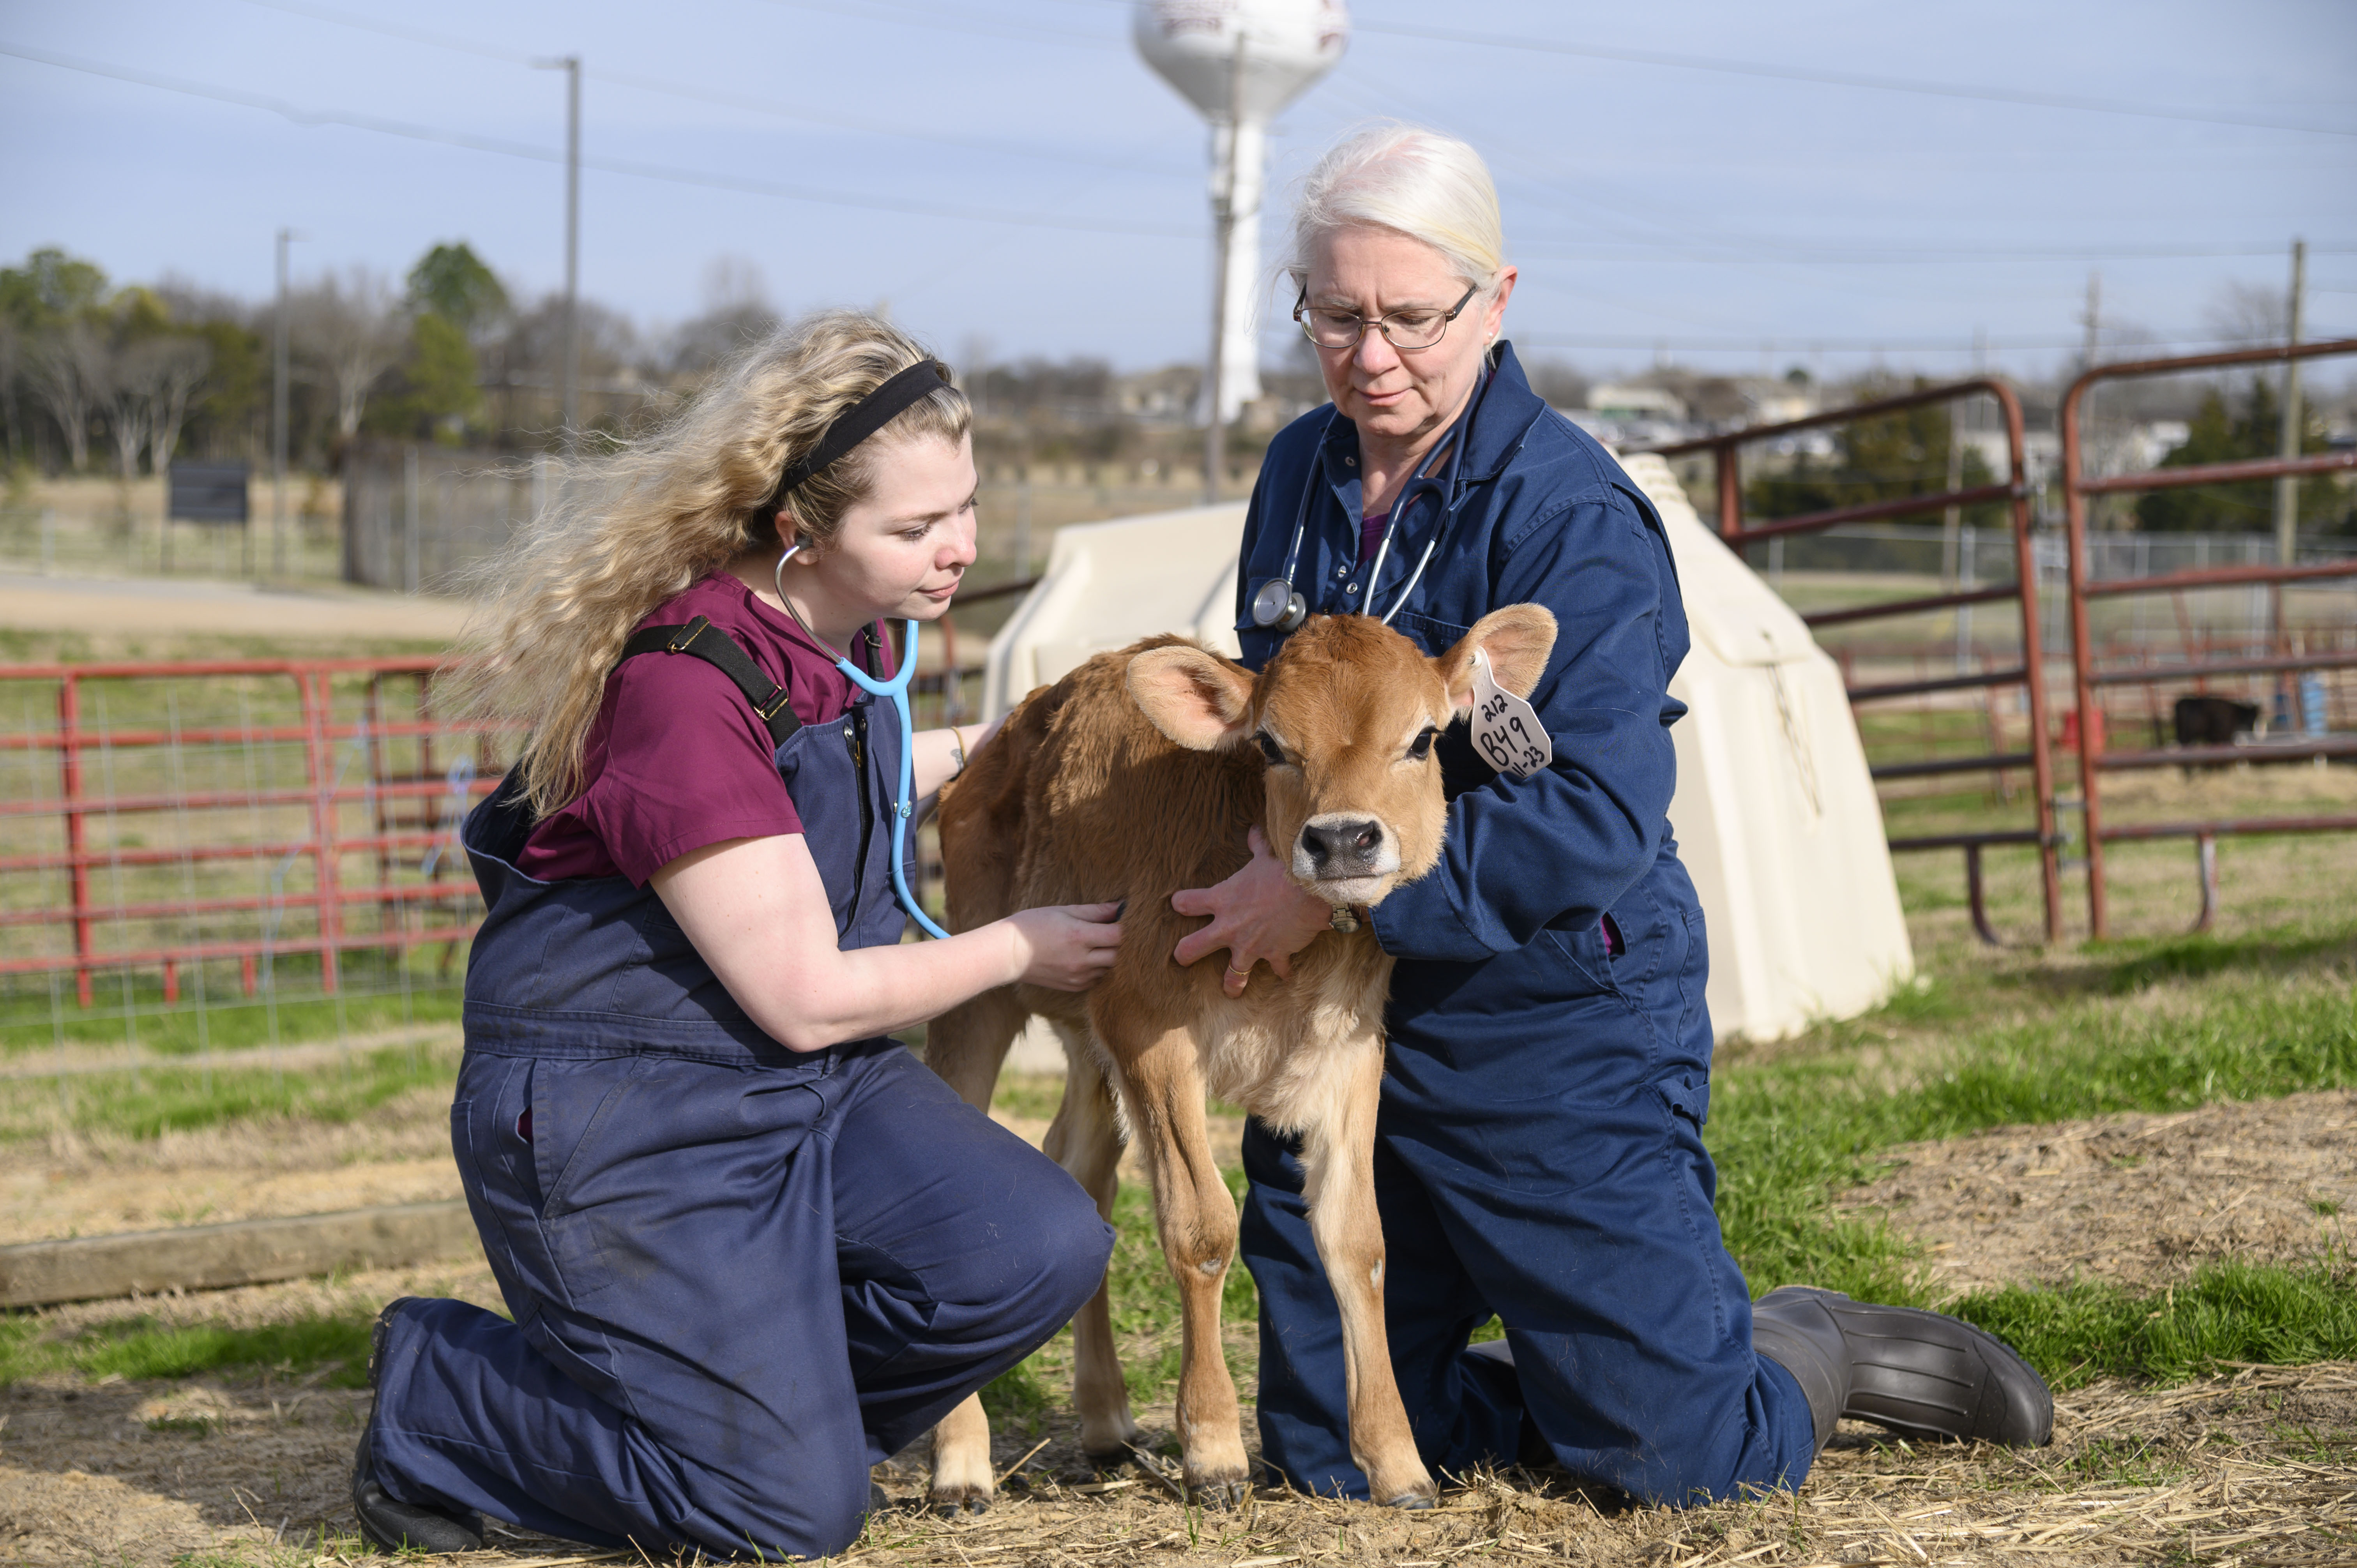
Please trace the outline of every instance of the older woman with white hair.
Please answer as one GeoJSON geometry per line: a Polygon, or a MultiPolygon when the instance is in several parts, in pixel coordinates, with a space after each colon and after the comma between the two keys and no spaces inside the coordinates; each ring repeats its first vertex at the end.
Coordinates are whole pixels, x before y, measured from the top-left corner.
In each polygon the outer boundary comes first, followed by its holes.
{"type": "MultiPolygon", "coordinates": [[[[1514,287],[1489,171],[1465,143],[1414,127],[1382,126],[1350,136],[1325,155],[1303,184],[1287,267],[1330,400],[1272,442],[1252,499],[1242,544],[1237,633],[1255,668],[1310,614],[1372,614],[1437,655],[1502,605],[1542,603],[1560,626],[1552,659],[1512,746],[1478,742],[1481,723],[1453,728],[1435,750],[1451,804],[1442,864],[1366,914],[1395,969],[1376,1157],[1391,1354],[1424,1458],[1437,1469],[1541,1459],[1646,1499],[1676,1504],[1800,1482],[1842,1415],[1928,1434],[2039,1444],[2050,1435],[2051,1399],[2038,1374],[1995,1337],[1949,1316],[1790,1285],[1754,1303],[1714,1217],[1715,1168],[1703,1143],[1712,1047],[1702,910],[1670,832],[1678,703],[1666,689],[1689,644],[1679,586],[1662,522],[1609,452],[1544,403],[1499,332],[1514,287]],[[1495,1314],[1505,1339],[1468,1348],[1469,1333],[1495,1314]]],[[[1257,1122],[1247,1130],[1242,1249],[1262,1300],[1260,1426],[1266,1465],[1314,1492],[1365,1498],[1367,1481],[1350,1455],[1343,1336],[1310,1234],[1296,1145],[1257,1122]]],[[[1225,948],[1232,994],[1266,961],[1275,975],[1335,917],[1256,842],[1253,863],[1224,884],[1175,896],[1180,911],[1215,917],[1177,949],[1181,963],[1225,948]]]]}

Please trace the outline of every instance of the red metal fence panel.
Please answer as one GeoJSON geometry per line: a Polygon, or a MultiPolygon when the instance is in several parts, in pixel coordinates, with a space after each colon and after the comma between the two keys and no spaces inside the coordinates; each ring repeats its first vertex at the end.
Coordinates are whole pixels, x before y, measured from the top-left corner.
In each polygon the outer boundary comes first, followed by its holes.
{"type": "Polygon", "coordinates": [[[1992,845],[2030,843],[2039,851],[2047,940],[2061,938],[2060,873],[2042,653],[2029,489],[2026,475],[2023,413],[2018,393],[2004,380],[1982,377],[1770,425],[1751,427],[1649,450],[1668,458],[1708,453],[1714,460],[1718,532],[1733,546],[1826,531],[1843,525],[1994,503],[2007,505],[2015,549],[2014,582],[1817,612],[1802,617],[1813,628],[1986,603],[2015,602],[2020,607],[2021,664],[1972,673],[1848,686],[1853,705],[1958,690],[2019,686],[2024,694],[2029,733],[2027,750],[1879,765],[1872,772],[1878,780],[2029,767],[2032,774],[2033,829],[1891,839],[1893,852],[1960,848],[1965,853],[1968,890],[1975,929],[1994,942],[1982,901],[1981,853],[1992,845]],[[1898,498],[1762,522],[1745,521],[1739,457],[1741,447],[1803,432],[1836,427],[1977,395],[1991,397],[2003,415],[2009,467],[2004,482],[1925,495],[1898,498]]]}
{"type": "MultiPolygon", "coordinates": [[[[2093,581],[2088,569],[2087,500],[2091,496],[2157,490],[2291,476],[2357,471],[2357,451],[2344,450],[2292,458],[2256,459],[2098,477],[2083,474],[2084,400],[2102,382],[2251,365],[2283,364],[2321,357],[2357,354],[2357,338],[2096,366],[2072,382],[2061,405],[2061,474],[2067,533],[2075,712],[2099,715],[2097,690],[2105,686],[2349,668],[2357,661],[2346,650],[2294,648],[2280,610],[2284,585],[2357,576],[2357,560],[2318,565],[2239,566],[2093,581]],[[2262,657],[2197,658],[2190,647],[2182,661],[2099,668],[2091,628],[2090,605],[2096,598],[2233,585],[2269,585],[2276,589],[2275,648],[2262,657]]],[[[2102,779],[2104,772],[2250,758],[2253,749],[2231,746],[2107,750],[2103,725],[2083,721],[2075,726],[2075,744],[2081,774],[2091,935],[2099,940],[2110,934],[2103,847],[2113,840],[2191,837],[2200,850],[2203,897],[2197,929],[2207,926],[2214,906],[2214,840],[2231,833],[2357,831],[2357,814],[2292,819],[2230,820],[2107,827],[2102,818],[2102,779]]],[[[2279,759],[2357,756],[2357,736],[2328,736],[2266,747],[2264,754],[2279,759]]]]}
{"type": "Polygon", "coordinates": [[[102,972],[160,971],[166,1001],[176,1001],[182,965],[235,959],[249,994],[283,957],[317,961],[321,990],[336,993],[344,953],[463,943],[472,933],[480,906],[454,835],[464,809],[498,782],[495,736],[438,717],[433,705],[434,658],[0,666],[0,976],[70,972],[81,1006],[91,1005],[93,978],[102,972]]]}

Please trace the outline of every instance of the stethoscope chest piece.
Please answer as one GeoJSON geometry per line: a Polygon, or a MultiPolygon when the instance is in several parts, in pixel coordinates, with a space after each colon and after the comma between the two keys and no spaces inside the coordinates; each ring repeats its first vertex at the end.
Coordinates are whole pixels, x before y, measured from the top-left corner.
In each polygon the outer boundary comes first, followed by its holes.
{"type": "Polygon", "coordinates": [[[1290,633],[1298,628],[1307,618],[1307,605],[1303,596],[1286,578],[1271,578],[1263,583],[1254,596],[1250,611],[1254,626],[1290,633]]]}

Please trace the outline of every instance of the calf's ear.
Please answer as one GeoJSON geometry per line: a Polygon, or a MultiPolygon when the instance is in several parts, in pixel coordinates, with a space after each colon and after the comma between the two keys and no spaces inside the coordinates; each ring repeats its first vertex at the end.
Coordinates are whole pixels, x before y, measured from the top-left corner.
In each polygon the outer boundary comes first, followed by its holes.
{"type": "Polygon", "coordinates": [[[1541,605],[1525,603],[1505,607],[1486,615],[1449,651],[1434,661],[1453,706],[1461,711],[1471,706],[1475,649],[1482,650],[1497,685],[1518,697],[1528,698],[1544,672],[1556,636],[1557,624],[1552,613],[1541,605]]]}
{"type": "Polygon", "coordinates": [[[1254,682],[1248,672],[1199,648],[1173,645],[1149,650],[1130,660],[1125,683],[1133,701],[1159,731],[1178,746],[1200,751],[1215,750],[1243,738],[1254,682]]]}

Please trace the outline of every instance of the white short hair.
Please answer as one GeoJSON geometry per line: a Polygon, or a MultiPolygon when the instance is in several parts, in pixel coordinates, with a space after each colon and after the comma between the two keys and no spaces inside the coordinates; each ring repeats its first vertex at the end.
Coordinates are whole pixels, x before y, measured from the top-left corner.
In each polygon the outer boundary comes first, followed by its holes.
{"type": "Polygon", "coordinates": [[[1340,228],[1372,225],[1392,230],[1433,246],[1468,285],[1487,285],[1504,265],[1502,228],[1495,186],[1482,157],[1467,143],[1421,126],[1384,122],[1351,132],[1326,152],[1298,183],[1289,248],[1282,268],[1298,286],[1304,285],[1318,242],[1340,228]]]}

